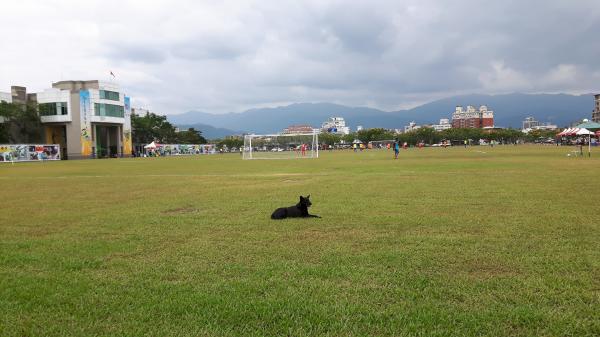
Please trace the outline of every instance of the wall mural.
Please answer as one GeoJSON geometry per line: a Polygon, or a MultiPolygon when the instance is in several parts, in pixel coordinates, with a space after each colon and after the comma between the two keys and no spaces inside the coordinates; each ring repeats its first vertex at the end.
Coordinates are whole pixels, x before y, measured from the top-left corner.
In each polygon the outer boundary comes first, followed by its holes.
{"type": "Polygon", "coordinates": [[[28,161],[51,160],[61,160],[60,148],[59,144],[11,144],[9,145],[0,145],[0,162],[13,162],[28,161]]]}
{"type": "Polygon", "coordinates": [[[92,142],[91,119],[91,109],[90,92],[87,90],[80,90],[80,111],[81,133],[82,156],[88,156],[92,155],[92,142]]]}
{"type": "Polygon", "coordinates": [[[123,155],[128,155],[132,153],[132,138],[131,115],[131,110],[130,97],[124,95],[124,113],[123,136],[123,141],[122,139],[123,147],[123,155]]]}

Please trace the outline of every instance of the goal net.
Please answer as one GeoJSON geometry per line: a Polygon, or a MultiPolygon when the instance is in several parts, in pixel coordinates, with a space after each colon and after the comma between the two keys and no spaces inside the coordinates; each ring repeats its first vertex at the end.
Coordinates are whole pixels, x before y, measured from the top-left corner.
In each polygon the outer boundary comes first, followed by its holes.
{"type": "Polygon", "coordinates": [[[252,135],[245,135],[244,140],[243,159],[291,159],[314,158],[318,158],[318,133],[303,133],[301,134],[252,135]]]}

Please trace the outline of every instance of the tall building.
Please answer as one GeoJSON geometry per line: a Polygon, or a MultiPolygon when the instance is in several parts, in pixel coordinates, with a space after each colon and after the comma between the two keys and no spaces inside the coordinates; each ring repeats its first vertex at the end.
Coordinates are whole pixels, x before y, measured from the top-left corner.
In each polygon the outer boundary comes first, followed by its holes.
{"type": "Polygon", "coordinates": [[[468,105],[466,110],[461,106],[457,106],[453,114],[452,119],[452,128],[479,128],[494,127],[494,113],[492,110],[488,110],[488,107],[484,105],[480,106],[478,110],[473,106],[468,105]]]}
{"type": "MultiPolygon", "coordinates": [[[[131,115],[130,98],[121,92],[117,84],[95,80],[89,81],[62,81],[53,83],[52,87],[36,94],[27,94],[25,87],[11,87],[10,102],[17,103],[37,102],[41,121],[44,126],[44,133],[45,143],[60,145],[63,158],[75,159],[129,156],[132,148],[131,129],[131,115]]],[[[1,94],[0,100],[8,100],[7,94],[1,94]]]]}
{"type": "Polygon", "coordinates": [[[555,130],[557,129],[557,125],[552,124],[548,123],[543,123],[538,121],[533,117],[527,117],[522,123],[522,128],[523,132],[527,133],[532,130],[555,130]]]}
{"type": "Polygon", "coordinates": [[[340,117],[330,117],[329,120],[323,123],[321,128],[323,132],[342,134],[346,135],[350,133],[350,129],[346,126],[344,118],[340,117]]]}
{"type": "Polygon", "coordinates": [[[452,127],[452,125],[449,120],[450,119],[445,118],[444,119],[440,119],[439,124],[435,124],[431,126],[435,131],[442,131],[448,129],[452,127]]]}
{"type": "Polygon", "coordinates": [[[419,129],[422,126],[417,125],[416,122],[412,121],[409,124],[404,127],[404,131],[405,133],[408,132],[419,129]]]}
{"type": "Polygon", "coordinates": [[[593,112],[592,113],[592,121],[599,123],[600,123],[600,94],[598,94],[594,96],[595,98],[595,108],[593,112]]]}
{"type": "Polygon", "coordinates": [[[540,122],[536,120],[534,119],[536,118],[529,116],[531,117],[526,117],[525,119],[522,123],[522,128],[523,130],[528,129],[532,129],[540,125],[540,122]]]}

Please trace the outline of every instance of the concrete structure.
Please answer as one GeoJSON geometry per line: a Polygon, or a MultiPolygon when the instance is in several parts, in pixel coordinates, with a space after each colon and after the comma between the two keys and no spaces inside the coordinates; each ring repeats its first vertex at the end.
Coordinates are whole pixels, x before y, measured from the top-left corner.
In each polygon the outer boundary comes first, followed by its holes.
{"type": "Polygon", "coordinates": [[[323,123],[321,128],[323,132],[333,133],[338,134],[342,134],[346,135],[350,133],[350,128],[346,126],[346,124],[344,118],[340,117],[330,117],[329,120],[323,123]]]}
{"type": "Polygon", "coordinates": [[[307,133],[314,133],[315,131],[312,126],[308,125],[293,125],[289,126],[283,130],[282,134],[288,134],[307,133]]]}
{"type": "Polygon", "coordinates": [[[522,130],[524,133],[528,133],[533,130],[555,130],[559,127],[558,126],[553,124],[547,123],[542,123],[538,121],[533,117],[528,117],[523,121],[522,126],[522,130]]]}
{"type": "Polygon", "coordinates": [[[540,126],[538,125],[542,124],[533,117],[531,115],[530,117],[526,117],[524,121],[522,123],[522,128],[523,130],[528,129],[532,129],[535,127],[540,126]]]}
{"type": "Polygon", "coordinates": [[[453,114],[452,119],[452,128],[494,128],[494,113],[492,110],[488,110],[488,107],[484,105],[480,106],[478,110],[473,106],[468,105],[466,110],[461,106],[457,106],[453,114]]]}
{"type": "Polygon", "coordinates": [[[121,93],[117,83],[92,80],[90,81],[62,81],[53,83],[52,88],[38,94],[37,97],[42,121],[46,126],[46,137],[48,142],[64,144],[67,150],[63,152],[69,158],[93,158],[131,156],[131,115],[130,98],[121,93]]]}
{"type": "Polygon", "coordinates": [[[404,127],[404,131],[405,133],[408,132],[421,128],[421,126],[417,125],[416,122],[413,121],[409,123],[410,124],[404,127]]]}
{"type": "Polygon", "coordinates": [[[7,103],[27,104],[27,103],[36,101],[36,95],[27,93],[26,87],[16,86],[11,86],[11,92],[0,92],[0,101],[3,101],[7,103]]]}
{"type": "Polygon", "coordinates": [[[436,131],[441,131],[452,128],[452,124],[450,123],[449,119],[445,118],[441,119],[440,118],[439,124],[435,124],[430,126],[436,131]]]}
{"type": "Polygon", "coordinates": [[[600,123],[600,94],[598,94],[594,96],[595,98],[595,107],[592,113],[592,121],[595,122],[600,123]]]}
{"type": "MultiPolygon", "coordinates": [[[[36,94],[27,94],[25,87],[11,87],[10,102],[15,103],[24,103],[37,102],[41,121],[44,126],[45,142],[49,144],[59,144],[63,158],[94,158],[128,156],[131,154],[131,118],[130,98],[120,91],[118,85],[113,82],[89,81],[62,81],[53,83],[51,88],[36,94]]],[[[0,100],[9,100],[7,93],[1,93],[0,100]]]]}

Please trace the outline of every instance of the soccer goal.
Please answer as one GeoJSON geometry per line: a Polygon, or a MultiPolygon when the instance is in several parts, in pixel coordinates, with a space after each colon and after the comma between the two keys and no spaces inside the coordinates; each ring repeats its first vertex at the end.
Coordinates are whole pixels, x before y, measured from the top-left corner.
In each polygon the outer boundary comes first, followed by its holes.
{"type": "Polygon", "coordinates": [[[245,135],[244,140],[243,159],[291,159],[318,158],[318,133],[304,133],[300,134],[253,135],[245,135]]]}

